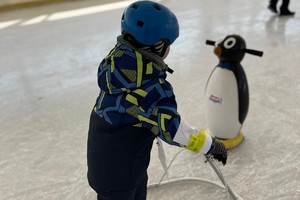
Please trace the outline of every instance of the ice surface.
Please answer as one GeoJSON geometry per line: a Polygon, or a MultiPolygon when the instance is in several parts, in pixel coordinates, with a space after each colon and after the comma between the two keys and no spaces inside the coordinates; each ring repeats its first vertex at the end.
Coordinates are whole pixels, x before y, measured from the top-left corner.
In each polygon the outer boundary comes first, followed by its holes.
{"type": "MultiPolygon", "coordinates": [[[[120,31],[120,21],[122,8],[56,20],[49,20],[54,13],[112,3],[116,1],[88,0],[48,5],[0,13],[0,103],[1,114],[0,119],[1,134],[0,145],[0,199],[9,200],[61,199],[66,200],[95,199],[95,194],[88,185],[86,178],[86,144],[89,114],[98,92],[96,77],[98,64],[113,46],[120,31]]],[[[278,200],[300,200],[300,105],[300,62],[299,58],[300,44],[300,1],[291,1],[290,9],[297,12],[294,17],[279,17],[270,12],[267,8],[268,1],[255,0],[247,1],[233,0],[229,1],[221,0],[163,0],[162,2],[177,14],[180,25],[180,36],[172,46],[170,54],[166,61],[175,72],[167,77],[174,87],[180,112],[189,123],[202,128],[206,128],[203,97],[205,85],[210,73],[218,61],[210,46],[204,45],[207,39],[218,40],[229,34],[239,34],[245,38],[248,48],[265,51],[262,58],[246,54],[242,64],[247,75],[250,92],[250,103],[249,112],[242,130],[245,136],[245,142],[229,152],[228,165],[220,167],[231,189],[245,199],[278,200]]],[[[226,194],[211,185],[200,183],[185,183],[166,186],[149,191],[148,200],[226,199],[226,194]]],[[[197,177],[219,181],[215,173],[202,157],[188,152],[183,152],[174,162],[170,170],[170,178],[197,177]]],[[[154,146],[149,171],[149,183],[156,183],[164,173],[157,157],[157,148],[154,146]]],[[[179,149],[165,145],[168,163],[179,149]]]]}

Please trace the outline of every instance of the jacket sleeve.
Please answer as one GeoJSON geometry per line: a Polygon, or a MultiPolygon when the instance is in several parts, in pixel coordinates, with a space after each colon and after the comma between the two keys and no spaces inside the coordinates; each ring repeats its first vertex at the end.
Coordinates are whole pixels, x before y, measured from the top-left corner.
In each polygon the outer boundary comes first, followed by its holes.
{"type": "MultiPolygon", "coordinates": [[[[140,112],[138,118],[142,122],[142,126],[148,128],[156,135],[169,144],[184,147],[191,145],[191,135],[196,135],[200,134],[198,129],[189,125],[186,121],[184,121],[177,111],[177,105],[174,93],[171,84],[164,79],[160,79],[156,84],[151,85],[151,87],[147,89],[147,95],[143,99],[140,105],[140,112]]],[[[212,141],[211,136],[205,133],[202,133],[202,143],[200,146],[200,151],[203,153],[207,153],[211,145],[212,141]]]]}

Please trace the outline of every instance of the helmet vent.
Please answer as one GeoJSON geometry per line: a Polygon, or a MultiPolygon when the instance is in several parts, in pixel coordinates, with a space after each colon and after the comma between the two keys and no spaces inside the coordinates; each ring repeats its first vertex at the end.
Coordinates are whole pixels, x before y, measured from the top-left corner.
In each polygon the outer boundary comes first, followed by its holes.
{"type": "Polygon", "coordinates": [[[160,10],[161,8],[157,5],[153,5],[153,6],[156,10],[160,10]]]}
{"type": "Polygon", "coordinates": [[[143,27],[144,24],[145,23],[139,20],[137,22],[137,26],[143,27]]]}
{"type": "Polygon", "coordinates": [[[138,9],[138,7],[135,3],[134,5],[132,5],[133,10],[134,9],[138,9]]]}

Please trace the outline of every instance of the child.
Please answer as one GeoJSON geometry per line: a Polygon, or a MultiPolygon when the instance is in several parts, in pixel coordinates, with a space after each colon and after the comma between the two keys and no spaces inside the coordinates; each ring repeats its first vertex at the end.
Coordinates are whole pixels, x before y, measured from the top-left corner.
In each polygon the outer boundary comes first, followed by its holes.
{"type": "Polygon", "coordinates": [[[91,114],[88,141],[88,180],[91,187],[97,192],[99,200],[146,200],[148,174],[147,170],[150,159],[150,153],[155,137],[159,137],[169,144],[179,146],[193,151],[211,155],[225,165],[228,156],[223,144],[204,132],[187,124],[178,113],[175,97],[170,83],[166,81],[167,71],[173,72],[164,62],[170,50],[170,46],[179,35],[179,26],[176,16],[166,7],[158,3],[150,1],[138,1],[126,7],[121,20],[122,35],[117,38],[117,44],[101,62],[98,69],[98,84],[101,89],[95,105],[91,114]]]}

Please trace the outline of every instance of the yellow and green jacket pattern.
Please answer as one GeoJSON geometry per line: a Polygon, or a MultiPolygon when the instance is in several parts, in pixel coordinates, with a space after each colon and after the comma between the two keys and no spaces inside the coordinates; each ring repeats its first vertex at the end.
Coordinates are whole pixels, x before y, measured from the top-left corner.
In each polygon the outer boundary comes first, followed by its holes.
{"type": "Polygon", "coordinates": [[[110,52],[101,62],[98,69],[98,84],[100,88],[100,92],[95,105],[94,109],[97,114],[107,122],[115,126],[125,126],[129,125],[137,127],[144,127],[150,129],[152,133],[158,136],[168,143],[175,145],[180,145],[173,141],[174,136],[180,123],[180,116],[177,111],[177,105],[171,84],[166,79],[167,75],[166,72],[167,66],[161,58],[149,52],[145,52],[138,50],[133,47],[120,36],[119,37],[116,46],[110,52]]]}

